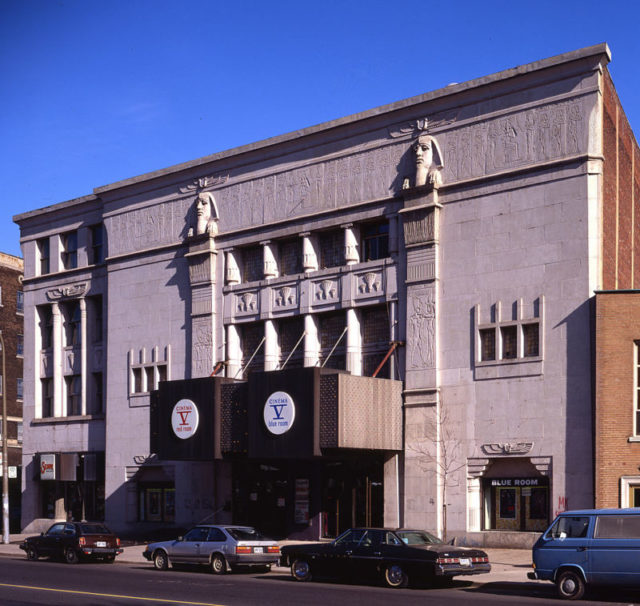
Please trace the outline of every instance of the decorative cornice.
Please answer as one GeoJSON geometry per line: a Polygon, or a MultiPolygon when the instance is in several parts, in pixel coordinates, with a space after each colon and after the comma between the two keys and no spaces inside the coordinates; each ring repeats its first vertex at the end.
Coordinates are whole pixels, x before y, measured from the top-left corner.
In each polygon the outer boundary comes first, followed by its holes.
{"type": "Polygon", "coordinates": [[[46,295],[49,300],[53,301],[65,298],[78,298],[84,296],[88,289],[88,282],[83,282],[55,288],[51,290],[47,291],[46,295]]]}

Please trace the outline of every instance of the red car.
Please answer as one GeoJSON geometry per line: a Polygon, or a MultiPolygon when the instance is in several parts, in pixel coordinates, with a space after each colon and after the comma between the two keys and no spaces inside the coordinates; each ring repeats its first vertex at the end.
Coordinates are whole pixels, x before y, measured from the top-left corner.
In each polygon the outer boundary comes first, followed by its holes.
{"type": "Polygon", "coordinates": [[[36,560],[40,557],[54,557],[61,558],[69,564],[77,563],[80,558],[88,558],[101,559],[110,563],[114,561],[116,556],[124,551],[120,548],[120,539],[114,534],[102,523],[88,522],[60,522],[54,524],[39,536],[30,537],[24,540],[20,546],[26,553],[27,559],[36,560]]]}

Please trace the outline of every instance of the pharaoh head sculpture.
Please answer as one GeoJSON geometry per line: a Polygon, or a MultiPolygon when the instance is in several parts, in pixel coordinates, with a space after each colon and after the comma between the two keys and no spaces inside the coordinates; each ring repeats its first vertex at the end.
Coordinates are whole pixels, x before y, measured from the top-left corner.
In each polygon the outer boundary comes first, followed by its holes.
{"type": "MultiPolygon", "coordinates": [[[[218,234],[217,222],[219,218],[217,206],[215,199],[212,193],[208,192],[200,192],[197,197],[195,202],[196,222],[195,235],[206,234],[212,236],[218,234]]],[[[193,236],[193,228],[189,233],[193,236]]]]}
{"type": "Polygon", "coordinates": [[[416,167],[415,186],[422,186],[428,184],[438,187],[442,182],[442,176],[441,171],[444,167],[440,148],[435,138],[431,135],[423,134],[418,137],[414,144],[413,148],[415,155],[416,167]]]}

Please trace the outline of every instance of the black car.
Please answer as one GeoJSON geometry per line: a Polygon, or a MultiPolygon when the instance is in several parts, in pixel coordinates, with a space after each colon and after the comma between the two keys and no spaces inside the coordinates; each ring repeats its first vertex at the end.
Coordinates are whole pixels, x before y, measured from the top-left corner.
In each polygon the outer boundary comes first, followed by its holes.
{"type": "Polygon", "coordinates": [[[114,534],[102,523],[82,522],[60,522],[54,524],[45,532],[38,536],[30,537],[24,540],[20,545],[29,560],[36,560],[40,557],[53,557],[62,558],[68,563],[72,564],[78,562],[80,558],[97,558],[109,562],[113,562],[116,556],[124,551],[120,548],[120,539],[114,534]]]}
{"type": "Polygon", "coordinates": [[[281,548],[283,566],[291,566],[292,576],[299,581],[307,581],[314,577],[337,577],[361,579],[382,579],[390,588],[406,587],[410,583],[432,584],[439,579],[450,579],[455,576],[488,573],[491,568],[487,554],[479,549],[452,546],[423,530],[364,528],[354,528],[345,532],[331,543],[322,543],[289,545],[281,548]]]}

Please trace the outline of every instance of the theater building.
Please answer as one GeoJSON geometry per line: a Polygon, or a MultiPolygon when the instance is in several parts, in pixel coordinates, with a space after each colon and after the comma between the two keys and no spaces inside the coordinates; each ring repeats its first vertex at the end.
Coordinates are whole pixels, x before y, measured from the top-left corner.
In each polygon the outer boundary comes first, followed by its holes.
{"type": "Polygon", "coordinates": [[[640,272],[637,247],[629,246],[639,206],[628,185],[637,179],[636,146],[607,71],[609,48],[598,45],[519,67],[347,117],[94,189],[90,195],[17,216],[25,260],[25,406],[23,527],[48,518],[98,517],[120,531],[212,521],[251,523],[278,537],[329,538],[354,524],[421,527],[470,543],[526,544],[560,510],[594,505],[593,292],[640,272]]]}

